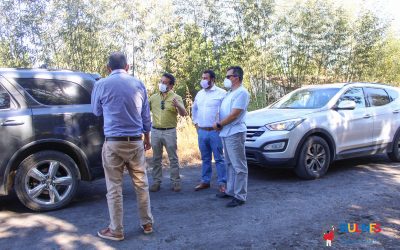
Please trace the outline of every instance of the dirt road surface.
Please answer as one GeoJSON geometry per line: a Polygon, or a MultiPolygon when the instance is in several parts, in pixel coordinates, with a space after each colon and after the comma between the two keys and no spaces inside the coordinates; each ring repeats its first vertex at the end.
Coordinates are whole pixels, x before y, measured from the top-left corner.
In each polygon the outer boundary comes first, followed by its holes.
{"type": "Polygon", "coordinates": [[[301,181],[290,171],[282,171],[251,168],[249,172],[248,200],[245,205],[234,208],[225,208],[227,200],[215,198],[216,184],[210,189],[196,192],[192,189],[199,180],[200,168],[195,166],[188,166],[181,170],[183,189],[182,193],[175,193],[170,190],[168,172],[164,172],[164,182],[160,192],[151,194],[152,209],[155,220],[153,235],[144,235],[139,227],[135,196],[130,180],[126,174],[124,182],[125,240],[121,242],[106,241],[97,237],[96,232],[108,224],[108,213],[105,195],[106,191],[104,180],[98,180],[91,183],[81,183],[76,199],[67,207],[61,210],[44,213],[35,213],[28,210],[19,203],[15,195],[0,198],[0,249],[320,249],[326,246],[322,235],[333,226],[337,229],[332,244],[332,249],[399,249],[400,243],[400,164],[391,163],[384,155],[354,160],[341,161],[334,164],[323,179],[311,181],[301,181]],[[350,223],[351,230],[356,223],[360,229],[364,224],[364,229],[372,223],[379,223],[381,231],[377,233],[364,232],[358,233],[338,232],[350,223]]]}

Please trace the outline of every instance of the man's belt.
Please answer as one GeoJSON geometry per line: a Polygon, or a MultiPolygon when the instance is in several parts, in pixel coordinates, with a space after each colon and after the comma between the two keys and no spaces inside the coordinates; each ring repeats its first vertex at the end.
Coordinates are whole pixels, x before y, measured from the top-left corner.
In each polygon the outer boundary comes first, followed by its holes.
{"type": "Polygon", "coordinates": [[[142,136],[124,136],[120,137],[106,137],[105,140],[108,141],[129,141],[127,142],[132,141],[138,141],[142,140],[142,136]]]}
{"type": "Polygon", "coordinates": [[[199,129],[200,129],[208,131],[212,131],[215,129],[212,127],[199,127],[199,129]]]}
{"type": "Polygon", "coordinates": [[[153,129],[160,130],[166,130],[175,129],[175,127],[171,128],[162,128],[152,127],[153,129]]]}

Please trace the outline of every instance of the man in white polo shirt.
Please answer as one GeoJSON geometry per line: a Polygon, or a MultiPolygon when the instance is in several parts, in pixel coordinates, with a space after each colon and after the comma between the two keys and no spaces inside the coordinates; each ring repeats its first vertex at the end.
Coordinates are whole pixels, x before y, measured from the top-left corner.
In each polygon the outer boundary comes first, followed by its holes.
{"type": "Polygon", "coordinates": [[[245,203],[247,195],[248,167],[245,152],[245,141],[247,128],[245,122],[245,118],[250,98],[248,91],[242,86],[243,76],[243,69],[237,65],[232,67],[228,68],[224,85],[228,89],[230,89],[222,102],[220,112],[220,121],[213,125],[214,128],[220,130],[220,136],[222,139],[224,150],[227,175],[227,185],[226,192],[217,194],[217,197],[222,198],[229,198],[233,199],[227,204],[227,207],[236,207],[245,203]]]}
{"type": "Polygon", "coordinates": [[[218,188],[220,192],[224,193],[226,185],[226,172],[223,154],[223,148],[221,139],[219,136],[219,132],[213,128],[213,124],[219,120],[219,111],[221,103],[226,93],[226,91],[220,88],[215,85],[215,73],[211,70],[207,70],[203,72],[200,84],[202,88],[196,95],[192,109],[192,117],[193,121],[196,126],[198,134],[198,142],[202,160],[202,173],[201,182],[195,187],[195,191],[209,188],[212,175],[212,155],[214,155],[215,165],[216,165],[218,188]]]}

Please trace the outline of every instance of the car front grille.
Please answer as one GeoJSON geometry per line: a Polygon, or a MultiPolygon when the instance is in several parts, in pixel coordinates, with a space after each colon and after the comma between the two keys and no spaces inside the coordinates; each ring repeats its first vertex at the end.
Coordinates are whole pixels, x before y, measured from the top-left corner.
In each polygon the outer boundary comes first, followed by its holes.
{"type": "Polygon", "coordinates": [[[264,130],[260,130],[261,127],[249,126],[247,127],[246,140],[246,141],[251,142],[255,141],[255,140],[265,132],[264,130]]]}
{"type": "Polygon", "coordinates": [[[251,160],[255,161],[257,159],[255,153],[246,151],[246,158],[247,160],[251,160]]]}

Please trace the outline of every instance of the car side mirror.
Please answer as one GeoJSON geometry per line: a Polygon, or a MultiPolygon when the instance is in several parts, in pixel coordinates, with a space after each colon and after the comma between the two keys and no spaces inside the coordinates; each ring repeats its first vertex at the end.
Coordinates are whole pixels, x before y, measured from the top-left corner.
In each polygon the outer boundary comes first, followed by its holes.
{"type": "Polygon", "coordinates": [[[356,103],[354,101],[350,100],[345,100],[341,101],[336,107],[336,110],[354,110],[356,107],[356,103]]]}

